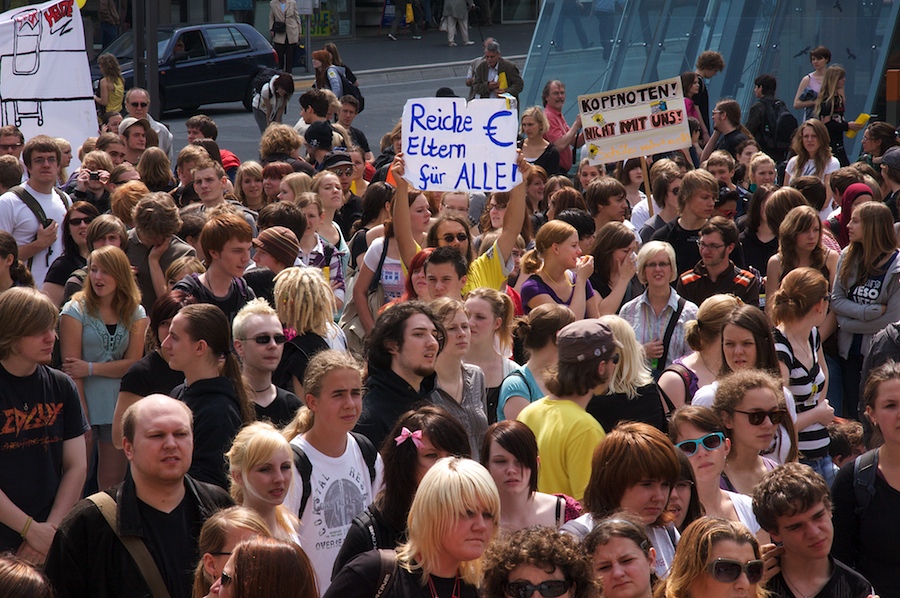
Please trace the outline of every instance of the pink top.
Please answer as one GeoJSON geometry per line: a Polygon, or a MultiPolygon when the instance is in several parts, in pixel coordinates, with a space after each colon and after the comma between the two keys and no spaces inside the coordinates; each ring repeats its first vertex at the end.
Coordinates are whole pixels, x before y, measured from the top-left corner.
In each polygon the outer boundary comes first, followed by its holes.
{"type": "MultiPolygon", "coordinates": [[[[549,124],[549,128],[544,134],[544,138],[551,143],[563,136],[568,132],[569,126],[561,113],[550,106],[545,106],[544,112],[549,124]]],[[[568,172],[572,166],[573,162],[573,152],[571,147],[559,151],[560,157],[560,173],[564,174],[568,172]]]]}

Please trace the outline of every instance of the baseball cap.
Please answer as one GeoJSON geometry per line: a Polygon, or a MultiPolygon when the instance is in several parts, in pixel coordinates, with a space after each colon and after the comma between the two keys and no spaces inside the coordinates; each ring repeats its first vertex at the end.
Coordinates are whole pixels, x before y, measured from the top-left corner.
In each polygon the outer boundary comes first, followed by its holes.
{"type": "Polygon", "coordinates": [[[562,363],[569,363],[573,364],[596,359],[609,359],[615,351],[616,347],[622,348],[622,343],[616,340],[612,330],[606,325],[596,319],[585,319],[567,325],[557,334],[558,361],[562,363]]]}
{"type": "Polygon", "coordinates": [[[125,131],[132,126],[136,124],[141,124],[146,131],[152,130],[150,124],[148,120],[144,118],[127,117],[123,119],[118,128],[119,135],[124,135],[125,131]]]}
{"type": "Polygon", "coordinates": [[[331,149],[333,141],[333,128],[329,122],[325,121],[318,121],[310,124],[304,135],[305,140],[310,147],[322,149],[331,149]]]}

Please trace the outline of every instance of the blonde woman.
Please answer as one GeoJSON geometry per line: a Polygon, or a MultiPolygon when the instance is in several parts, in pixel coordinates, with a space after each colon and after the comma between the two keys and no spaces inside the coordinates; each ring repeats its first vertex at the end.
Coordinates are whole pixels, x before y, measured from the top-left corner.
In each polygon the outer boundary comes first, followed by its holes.
{"type": "Polygon", "coordinates": [[[117,112],[121,113],[123,109],[124,93],[124,84],[119,63],[115,56],[109,53],[103,53],[98,58],[97,62],[103,76],[99,82],[99,96],[94,96],[94,100],[97,105],[103,108],[102,113],[117,112]]]}
{"type": "Polygon", "coordinates": [[[383,475],[383,464],[374,447],[363,435],[352,432],[360,416],[362,405],[362,366],[348,353],[329,350],[318,353],[310,362],[304,380],[306,406],[299,411],[294,419],[283,431],[284,437],[305,456],[305,472],[296,470],[285,503],[290,513],[300,520],[300,544],[313,548],[309,553],[321,590],[328,589],[333,565],[353,518],[372,502],[383,475]],[[340,496],[340,502],[331,498],[340,496]]]}
{"type": "Polygon", "coordinates": [[[230,492],[236,503],[252,510],[261,516],[274,537],[299,544],[297,529],[299,522],[283,505],[287,492],[291,485],[293,466],[293,453],[288,442],[270,422],[254,422],[244,427],[236,436],[229,451],[224,455],[228,461],[231,481],[230,492]]]}
{"type": "Polygon", "coordinates": [[[471,337],[468,350],[465,355],[465,362],[481,368],[484,372],[487,397],[488,420],[491,424],[495,421],[501,385],[504,379],[516,368],[516,364],[510,359],[513,347],[513,336],[514,306],[509,296],[494,289],[480,287],[469,293],[466,297],[465,305],[471,337]]]}
{"type": "Polygon", "coordinates": [[[206,520],[201,529],[198,541],[198,552],[201,556],[194,573],[192,598],[203,598],[208,595],[212,584],[220,578],[225,564],[236,546],[241,542],[255,536],[270,536],[270,532],[265,522],[256,512],[242,506],[235,506],[217,511],[206,520]]]}
{"type": "Polygon", "coordinates": [[[279,187],[279,191],[277,195],[278,200],[294,203],[301,193],[308,192],[312,190],[312,179],[305,173],[291,173],[282,178],[279,187]]]}
{"type": "Polygon", "coordinates": [[[248,208],[257,212],[269,203],[264,193],[263,186],[263,168],[258,162],[252,161],[248,161],[241,164],[237,172],[234,183],[234,194],[242,204],[248,208]]]}
{"type": "Polygon", "coordinates": [[[549,124],[541,106],[532,106],[523,112],[521,118],[521,128],[524,138],[520,146],[521,152],[526,161],[534,165],[541,167],[548,176],[557,174],[559,167],[559,152],[555,146],[543,137],[549,128],[549,124]]]}
{"type": "MultiPolygon", "coordinates": [[[[383,598],[425,595],[435,597],[476,598],[483,573],[482,555],[499,528],[500,500],[496,485],[487,470],[476,461],[448,456],[438,461],[424,476],[412,504],[408,519],[408,541],[397,550],[398,573],[390,588],[382,594],[383,598]]],[[[381,581],[381,554],[372,550],[349,562],[336,576],[323,598],[361,598],[374,596],[381,581]]]]}
{"type": "Polygon", "coordinates": [[[131,365],[142,357],[144,337],[148,321],[128,258],[122,250],[110,245],[95,250],[89,255],[87,268],[89,283],[63,307],[60,322],[60,345],[64,371],[76,381],[84,411],[92,427],[93,441],[98,447],[98,486],[105,489],[123,481],[127,462],[123,453],[115,448],[112,438],[112,422],[121,379],[131,365]]]}

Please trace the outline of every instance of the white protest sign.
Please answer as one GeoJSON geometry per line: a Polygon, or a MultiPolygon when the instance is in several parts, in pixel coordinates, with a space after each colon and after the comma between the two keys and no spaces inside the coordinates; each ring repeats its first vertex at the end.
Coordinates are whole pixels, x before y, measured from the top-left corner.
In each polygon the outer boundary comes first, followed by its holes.
{"type": "Polygon", "coordinates": [[[422,98],[408,100],[405,105],[402,120],[402,140],[405,163],[405,178],[415,189],[441,191],[509,191],[522,180],[517,165],[517,141],[518,119],[516,111],[509,109],[504,99],[479,99],[468,102],[459,98],[422,98]]]}
{"type": "Polygon", "coordinates": [[[690,135],[680,78],[673,78],[653,83],[594,94],[579,96],[578,102],[585,143],[584,153],[592,164],[602,164],[690,147],[690,135]]]}
{"type": "Polygon", "coordinates": [[[3,125],[17,125],[27,139],[39,134],[65,138],[76,148],[89,136],[96,135],[98,126],[93,97],[90,74],[80,11],[74,0],[54,0],[0,13],[0,119],[3,125]]]}

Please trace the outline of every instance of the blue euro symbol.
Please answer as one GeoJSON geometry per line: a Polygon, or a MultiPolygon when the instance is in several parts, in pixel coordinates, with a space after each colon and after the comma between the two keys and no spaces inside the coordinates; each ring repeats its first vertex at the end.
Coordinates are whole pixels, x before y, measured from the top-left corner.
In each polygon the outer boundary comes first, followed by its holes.
{"type": "Polygon", "coordinates": [[[502,142],[497,140],[494,136],[498,128],[497,126],[493,125],[493,121],[498,118],[509,116],[512,114],[509,110],[505,110],[493,114],[488,120],[487,124],[483,127],[487,135],[494,144],[500,147],[509,147],[514,142],[502,142]]]}

